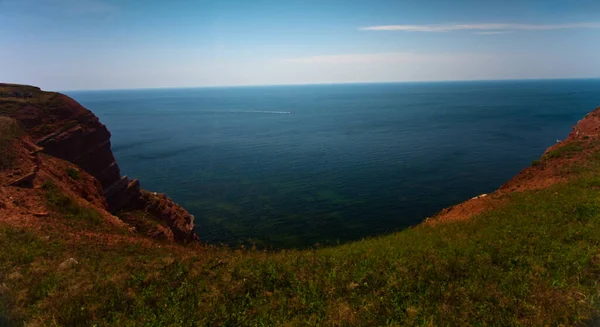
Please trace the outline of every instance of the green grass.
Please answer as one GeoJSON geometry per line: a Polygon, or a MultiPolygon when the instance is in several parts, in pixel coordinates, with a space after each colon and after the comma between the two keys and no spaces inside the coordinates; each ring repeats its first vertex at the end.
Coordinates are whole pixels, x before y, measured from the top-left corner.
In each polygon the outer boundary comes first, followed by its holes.
{"type": "Polygon", "coordinates": [[[66,172],[69,177],[74,180],[79,180],[80,176],[80,175],[79,171],[71,167],[67,168],[66,172]]]}
{"type": "Polygon", "coordinates": [[[420,226],[403,232],[335,247],[300,251],[290,250],[279,252],[209,248],[195,252],[186,250],[176,251],[125,244],[112,247],[80,243],[69,248],[70,255],[64,256],[65,247],[41,243],[32,236],[8,229],[1,231],[0,241],[18,252],[1,251],[2,271],[8,273],[16,266],[26,274],[35,272],[37,279],[28,279],[27,285],[9,283],[10,292],[26,292],[20,303],[10,303],[9,317],[16,323],[36,319],[60,325],[145,325],[149,326],[242,325],[272,326],[277,325],[437,325],[445,326],[480,325],[575,325],[590,319],[596,311],[600,294],[600,176],[588,172],[576,180],[544,190],[520,193],[510,196],[506,206],[468,221],[440,225],[436,227],[420,226]],[[81,263],[74,271],[60,272],[55,265],[72,255],[81,263]]]}
{"type": "MultiPolygon", "coordinates": [[[[0,247],[9,251],[0,251],[1,316],[16,325],[34,321],[42,324],[64,326],[194,326],[281,326],[312,325],[335,326],[447,326],[580,325],[597,316],[600,296],[600,153],[595,153],[573,170],[570,181],[542,190],[522,192],[506,196],[503,206],[469,220],[431,226],[419,226],[402,232],[334,247],[272,252],[253,249],[230,249],[223,247],[186,248],[177,246],[169,248],[158,243],[151,248],[139,244],[113,242],[111,246],[85,237],[66,244],[60,231],[44,230],[50,237],[50,242],[24,231],[0,225],[0,247]],[[70,257],[75,258],[80,264],[69,270],[59,270],[57,265],[70,257]],[[23,275],[22,279],[14,280],[7,277],[16,271],[23,275]]],[[[44,186],[50,206],[68,217],[87,220],[88,214],[54,186],[48,183],[44,186]]]]}
{"type": "Polygon", "coordinates": [[[23,134],[15,120],[5,117],[0,116],[0,169],[7,169],[12,167],[16,156],[15,155],[14,142],[16,138],[23,134]]]}
{"type": "Polygon", "coordinates": [[[547,160],[564,157],[569,158],[573,155],[582,151],[585,149],[583,142],[579,141],[575,141],[564,145],[556,149],[545,154],[542,158],[542,160],[547,160]]]}
{"type": "Polygon", "coordinates": [[[7,115],[15,112],[27,105],[43,108],[46,110],[50,110],[55,107],[54,103],[57,98],[58,93],[52,92],[44,92],[35,87],[20,85],[14,85],[4,86],[0,85],[0,115],[7,115]],[[18,92],[31,95],[31,97],[15,97],[12,92],[18,92]],[[48,107],[48,103],[52,104],[48,107]]]}
{"type": "Polygon", "coordinates": [[[143,235],[145,235],[149,232],[156,229],[158,224],[162,226],[167,227],[166,223],[161,221],[157,221],[155,217],[151,214],[142,210],[130,210],[117,213],[116,216],[130,225],[135,227],[137,231],[143,235]]]}
{"type": "Polygon", "coordinates": [[[73,199],[67,195],[54,184],[51,182],[47,181],[42,185],[48,206],[56,211],[62,217],[74,222],[78,222],[90,225],[100,225],[104,221],[101,215],[96,210],[82,206],[73,199]]]}

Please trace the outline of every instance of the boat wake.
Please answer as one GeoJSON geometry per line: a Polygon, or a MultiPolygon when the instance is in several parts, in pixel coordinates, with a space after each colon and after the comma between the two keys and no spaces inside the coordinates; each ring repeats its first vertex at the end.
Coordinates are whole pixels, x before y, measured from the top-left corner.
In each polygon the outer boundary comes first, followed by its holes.
{"type": "Polygon", "coordinates": [[[236,113],[254,113],[271,114],[291,114],[291,112],[285,111],[240,111],[236,113]]]}
{"type": "Polygon", "coordinates": [[[219,110],[217,111],[205,111],[202,113],[209,114],[292,114],[292,112],[288,111],[277,111],[255,110],[225,110],[223,111],[219,110]]]}
{"type": "Polygon", "coordinates": [[[292,113],[291,111],[282,111],[260,110],[215,110],[213,111],[202,111],[199,113],[208,114],[262,114],[283,115],[288,115],[292,113]]]}

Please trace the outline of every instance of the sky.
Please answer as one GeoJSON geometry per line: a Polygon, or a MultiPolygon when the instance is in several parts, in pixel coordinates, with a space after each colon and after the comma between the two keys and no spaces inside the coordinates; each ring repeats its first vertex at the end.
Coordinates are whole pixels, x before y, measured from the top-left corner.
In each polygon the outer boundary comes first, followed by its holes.
{"type": "Polygon", "coordinates": [[[143,0],[0,0],[0,81],[36,85],[49,90],[110,89],[213,86],[418,81],[566,78],[600,78],[600,0],[451,0],[177,0],[165,1],[143,0]]]}

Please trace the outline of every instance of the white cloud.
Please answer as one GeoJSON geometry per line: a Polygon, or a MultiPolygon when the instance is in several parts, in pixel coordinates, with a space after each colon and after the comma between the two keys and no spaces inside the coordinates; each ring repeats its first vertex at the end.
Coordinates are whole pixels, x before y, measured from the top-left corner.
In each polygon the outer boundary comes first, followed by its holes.
{"type": "Polygon", "coordinates": [[[492,35],[505,34],[512,33],[512,31],[483,31],[479,32],[474,32],[474,34],[481,35],[492,35]]]}
{"type": "Polygon", "coordinates": [[[371,31],[395,31],[418,32],[445,32],[465,30],[477,31],[512,30],[550,30],[569,29],[600,28],[600,22],[588,22],[586,23],[552,24],[523,24],[501,23],[471,24],[446,24],[424,25],[388,25],[361,27],[360,30],[371,31]]]}
{"type": "Polygon", "coordinates": [[[371,63],[372,62],[384,62],[416,59],[415,55],[408,53],[375,53],[373,54],[349,54],[327,55],[312,56],[296,58],[284,59],[284,61],[295,63],[327,64],[371,63]]]}
{"type": "Polygon", "coordinates": [[[421,54],[406,52],[392,52],[390,53],[351,54],[323,55],[294,58],[283,59],[284,62],[292,63],[313,64],[355,64],[378,63],[408,63],[425,62],[433,60],[449,60],[454,56],[448,55],[441,55],[421,54]]]}

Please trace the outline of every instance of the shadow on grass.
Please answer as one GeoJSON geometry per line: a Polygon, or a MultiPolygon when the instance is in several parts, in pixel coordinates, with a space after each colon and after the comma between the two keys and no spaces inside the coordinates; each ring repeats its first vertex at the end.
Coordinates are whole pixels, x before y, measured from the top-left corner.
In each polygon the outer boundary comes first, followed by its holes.
{"type": "Polygon", "coordinates": [[[8,320],[7,317],[6,319],[2,313],[0,313],[0,327],[8,327],[12,326],[8,320]]]}

